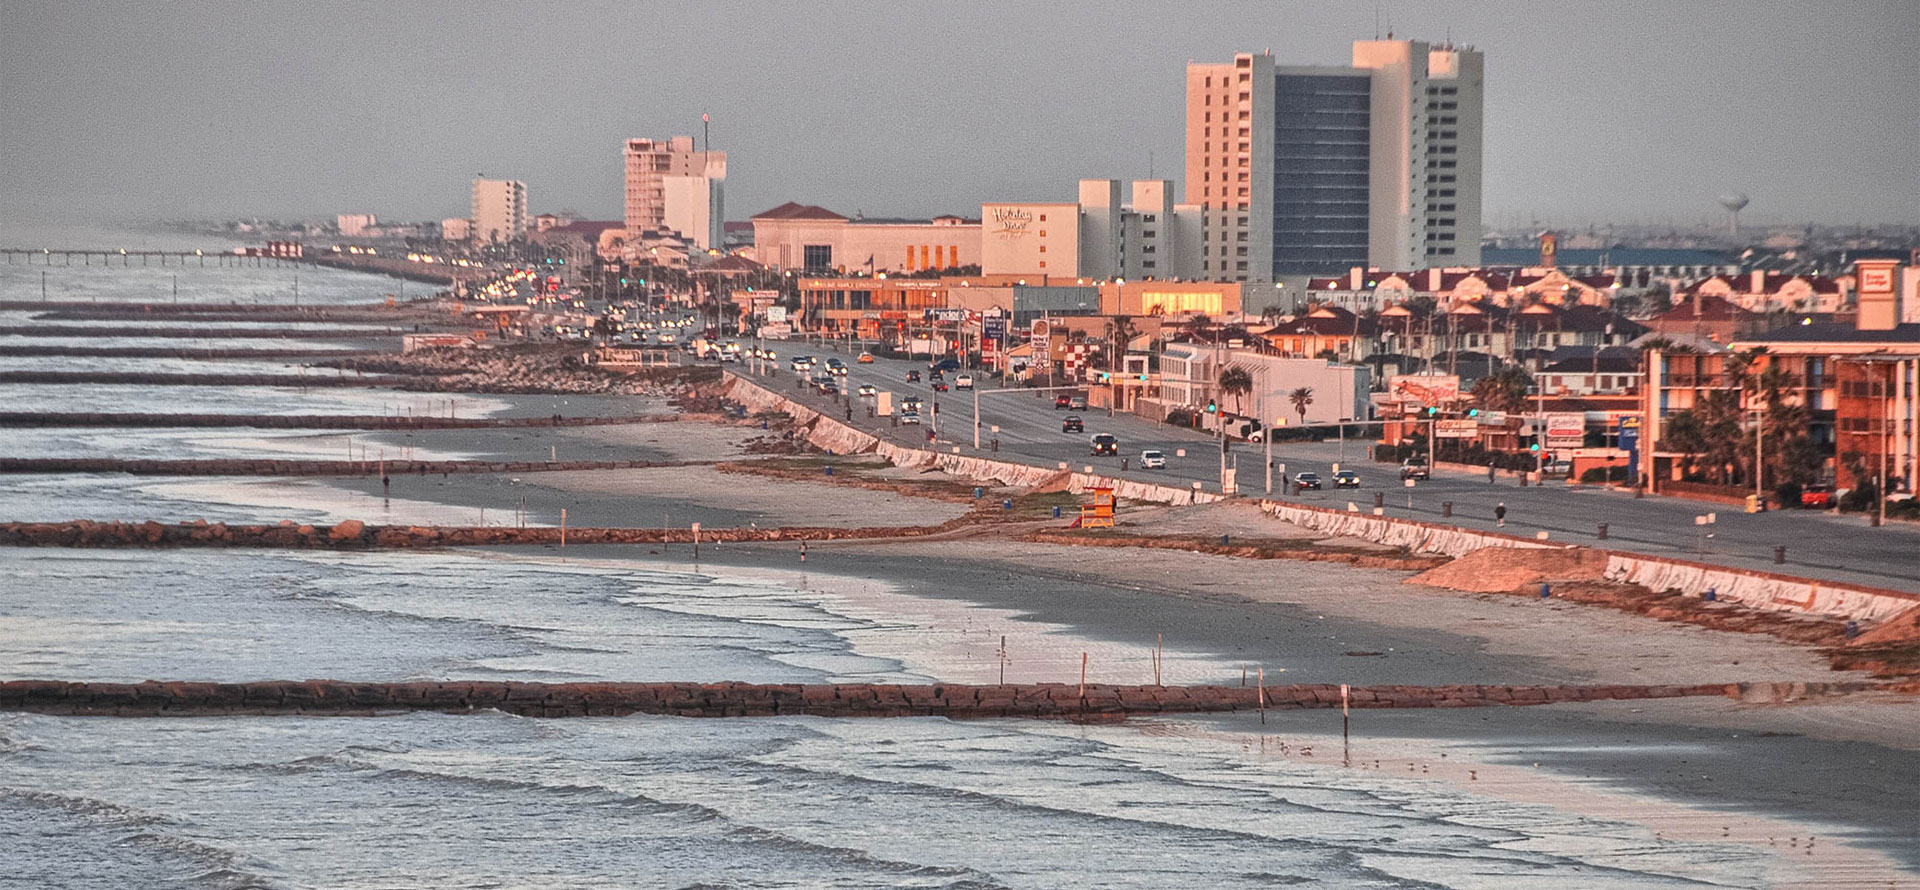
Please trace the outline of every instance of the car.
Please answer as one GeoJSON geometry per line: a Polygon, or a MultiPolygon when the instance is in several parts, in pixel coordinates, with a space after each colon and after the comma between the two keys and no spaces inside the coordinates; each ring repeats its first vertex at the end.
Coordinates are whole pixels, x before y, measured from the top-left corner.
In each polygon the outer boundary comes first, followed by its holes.
{"type": "Polygon", "coordinates": [[[1399,469],[1399,478],[1404,481],[1410,479],[1426,480],[1430,479],[1430,468],[1424,458],[1410,458],[1403,461],[1399,469]]]}
{"type": "Polygon", "coordinates": [[[929,370],[937,372],[948,370],[958,370],[961,364],[956,360],[950,358],[929,362],[929,370]]]}
{"type": "Polygon", "coordinates": [[[1323,486],[1320,477],[1315,472],[1303,472],[1296,474],[1294,481],[1299,490],[1321,490],[1323,486]]]}
{"type": "Polygon", "coordinates": [[[1118,439],[1111,433],[1099,433],[1090,437],[1091,454],[1095,456],[1104,455],[1118,455],[1118,439]]]}
{"type": "Polygon", "coordinates": [[[902,424],[920,424],[921,420],[918,411],[908,410],[899,413],[899,422],[902,424]]]}
{"type": "Polygon", "coordinates": [[[1073,397],[1066,394],[1060,394],[1055,397],[1054,406],[1056,410],[1069,408],[1073,397]]]}
{"type": "Polygon", "coordinates": [[[939,370],[934,370],[929,372],[927,379],[930,381],[943,381],[945,378],[943,372],[939,370]]]}
{"type": "Polygon", "coordinates": [[[819,384],[818,389],[821,394],[828,395],[837,395],[840,390],[838,383],[830,379],[819,384]]]}
{"type": "Polygon", "coordinates": [[[863,351],[857,358],[857,363],[862,364],[872,364],[875,362],[875,358],[871,353],[863,351]]]}
{"type": "Polygon", "coordinates": [[[915,412],[924,404],[923,400],[916,396],[909,396],[902,400],[901,405],[904,411],[915,412]]]}
{"type": "Polygon", "coordinates": [[[861,384],[857,390],[857,394],[862,397],[873,397],[877,395],[877,388],[872,384],[861,384]]]}
{"type": "Polygon", "coordinates": [[[846,376],[848,369],[845,364],[836,358],[830,358],[826,360],[826,368],[829,373],[838,376],[846,376]]]}
{"type": "Polygon", "coordinates": [[[1088,410],[1087,400],[1085,396],[1075,395],[1070,398],[1068,406],[1068,410],[1073,411],[1084,411],[1088,410]]]}
{"type": "Polygon", "coordinates": [[[921,382],[921,373],[917,370],[909,370],[906,375],[906,382],[913,383],[921,382]]]}
{"type": "Polygon", "coordinates": [[[1555,460],[1545,464],[1542,471],[1544,476],[1551,477],[1571,477],[1573,470],[1571,461],[1565,460],[1555,460]]]}
{"type": "Polygon", "coordinates": [[[1166,465],[1166,460],[1163,452],[1156,450],[1146,450],[1141,453],[1140,466],[1144,469],[1163,469],[1166,465]]]}
{"type": "Polygon", "coordinates": [[[1336,488],[1357,488],[1361,486],[1361,479],[1355,472],[1347,470],[1341,470],[1333,473],[1333,483],[1336,488]]]}
{"type": "Polygon", "coordinates": [[[1835,490],[1833,486],[1822,484],[1809,485],[1803,489],[1800,500],[1801,506],[1810,508],[1829,509],[1834,505],[1834,496],[1835,490]]]}
{"type": "Polygon", "coordinates": [[[958,389],[974,389],[974,379],[971,374],[962,373],[955,376],[953,382],[953,386],[958,389]]]}
{"type": "Polygon", "coordinates": [[[1084,432],[1084,424],[1082,420],[1079,416],[1070,415],[1063,419],[1062,428],[1063,433],[1080,433],[1084,432]]]}
{"type": "Polygon", "coordinates": [[[668,333],[661,333],[656,337],[657,342],[662,345],[671,345],[675,343],[676,339],[675,335],[668,333]]]}
{"type": "Polygon", "coordinates": [[[937,392],[946,392],[950,391],[949,384],[943,381],[939,381],[935,380],[930,386],[931,390],[937,392]]]}
{"type": "Polygon", "coordinates": [[[798,356],[791,360],[790,365],[791,369],[795,372],[804,372],[810,370],[814,361],[811,356],[798,356]]]}

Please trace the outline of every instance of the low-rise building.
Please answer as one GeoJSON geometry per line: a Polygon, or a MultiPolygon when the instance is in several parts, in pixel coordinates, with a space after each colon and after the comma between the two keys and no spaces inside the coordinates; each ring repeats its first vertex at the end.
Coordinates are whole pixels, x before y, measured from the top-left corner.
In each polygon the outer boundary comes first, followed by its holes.
{"type": "Polygon", "coordinates": [[[1676,308],[1683,306],[1694,296],[1717,297],[1750,313],[1791,312],[1836,313],[1850,303],[1845,280],[1822,276],[1796,275],[1754,270],[1744,274],[1720,274],[1695,281],[1675,293],[1676,308]]]}
{"type": "Polygon", "coordinates": [[[1292,358],[1218,345],[1178,343],[1168,345],[1161,355],[1159,400],[1169,407],[1203,411],[1209,402],[1234,415],[1258,419],[1263,426],[1300,425],[1303,420],[1291,395],[1299,389],[1309,390],[1304,423],[1313,424],[1369,419],[1371,378],[1369,368],[1314,358],[1292,358]],[[1222,371],[1230,366],[1246,370],[1252,381],[1252,390],[1243,394],[1226,393],[1218,384],[1222,371]]]}
{"type": "Polygon", "coordinates": [[[1430,300],[1445,308],[1465,303],[1486,303],[1499,306],[1524,305],[1537,302],[1552,305],[1584,305],[1602,308],[1610,307],[1620,282],[1616,275],[1604,272],[1577,274],[1553,267],[1498,268],[1433,268],[1403,272],[1355,267],[1343,276],[1309,278],[1302,296],[1307,304],[1336,306],[1354,312],[1378,311],[1414,300],[1430,300]]]}
{"type": "Polygon", "coordinates": [[[927,220],[851,218],[821,207],[788,202],[753,217],[754,259],[765,266],[809,275],[830,275],[864,271],[870,274],[954,271],[981,265],[981,221],[957,216],[942,216],[927,220]]]}

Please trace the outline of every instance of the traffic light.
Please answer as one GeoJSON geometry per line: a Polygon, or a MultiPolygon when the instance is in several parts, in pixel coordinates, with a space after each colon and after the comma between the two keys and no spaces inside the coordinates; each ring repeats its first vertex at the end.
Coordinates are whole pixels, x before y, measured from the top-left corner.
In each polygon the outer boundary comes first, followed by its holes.
{"type": "Polygon", "coordinates": [[[1529,446],[1531,452],[1537,453],[1541,450],[1541,446],[1538,443],[1534,443],[1529,446]]]}
{"type": "Polygon", "coordinates": [[[1429,418],[1438,416],[1439,411],[1438,407],[1430,406],[1425,409],[1426,414],[1429,418]]]}
{"type": "Polygon", "coordinates": [[[1478,408],[1468,409],[1467,416],[1470,418],[1477,418],[1479,412],[1478,408]]]}
{"type": "Polygon", "coordinates": [[[1217,402],[1214,400],[1210,400],[1206,409],[1209,414],[1217,413],[1218,409],[1217,402]]]}

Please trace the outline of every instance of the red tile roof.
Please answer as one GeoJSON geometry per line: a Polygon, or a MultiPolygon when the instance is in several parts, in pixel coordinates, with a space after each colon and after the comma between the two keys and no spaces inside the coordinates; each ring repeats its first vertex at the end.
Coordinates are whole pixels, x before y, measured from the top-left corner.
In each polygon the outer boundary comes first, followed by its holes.
{"type": "Polygon", "coordinates": [[[767,219],[805,219],[828,220],[849,220],[845,216],[815,205],[804,205],[791,201],[754,216],[754,220],[767,219]]]}

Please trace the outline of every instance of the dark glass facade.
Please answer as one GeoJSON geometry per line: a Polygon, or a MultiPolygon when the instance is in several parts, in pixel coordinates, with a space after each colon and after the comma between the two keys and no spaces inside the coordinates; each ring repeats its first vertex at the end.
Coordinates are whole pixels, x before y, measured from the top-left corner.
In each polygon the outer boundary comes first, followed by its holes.
{"type": "Polygon", "coordinates": [[[1275,74],[1274,135],[1273,274],[1337,274],[1368,263],[1370,102],[1371,78],[1366,72],[1350,75],[1275,74]]]}

